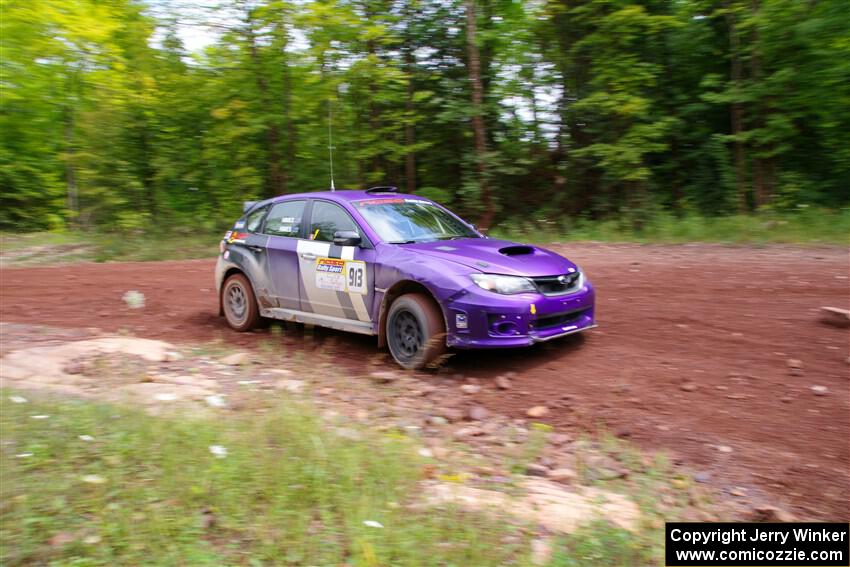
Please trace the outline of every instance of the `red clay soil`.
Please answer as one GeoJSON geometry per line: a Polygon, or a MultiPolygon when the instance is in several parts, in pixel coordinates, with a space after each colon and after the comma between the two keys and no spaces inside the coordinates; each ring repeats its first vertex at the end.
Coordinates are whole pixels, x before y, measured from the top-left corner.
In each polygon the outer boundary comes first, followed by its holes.
{"type": "MultiPolygon", "coordinates": [[[[452,372],[485,381],[507,371],[516,372],[511,390],[484,389],[477,400],[493,411],[523,417],[529,406],[548,405],[552,411],[545,420],[562,430],[607,430],[647,448],[667,450],[675,459],[699,472],[698,478],[724,490],[747,487],[750,498],[785,507],[804,518],[850,521],[850,366],[848,362],[848,331],[820,324],[817,310],[822,306],[848,307],[848,251],[838,248],[803,249],[790,247],[742,248],[707,245],[663,246],[582,244],[551,246],[580,264],[597,287],[599,328],[580,339],[567,339],[523,350],[460,353],[449,361],[452,372]],[[787,360],[801,360],[803,372],[792,375],[787,360]],[[826,386],[826,395],[816,395],[811,386],[826,386]]],[[[255,346],[262,341],[283,341],[289,351],[331,343],[340,360],[359,364],[375,355],[375,339],[327,331],[314,332],[308,342],[303,334],[233,333],[218,316],[211,260],[146,263],[82,264],[0,271],[1,320],[64,327],[95,327],[109,331],[128,330],[137,335],[191,343],[219,338],[235,345],[255,346]],[[147,300],[144,309],[130,310],[121,299],[127,290],[141,290],[147,300]]]]}

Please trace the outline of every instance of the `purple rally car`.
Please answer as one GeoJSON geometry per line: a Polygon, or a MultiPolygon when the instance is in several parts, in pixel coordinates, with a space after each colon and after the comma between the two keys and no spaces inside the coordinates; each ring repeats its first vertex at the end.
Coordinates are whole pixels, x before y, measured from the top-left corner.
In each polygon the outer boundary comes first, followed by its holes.
{"type": "Polygon", "coordinates": [[[379,346],[387,345],[394,359],[404,368],[421,368],[443,355],[447,347],[462,348],[519,347],[594,328],[594,289],[577,266],[560,255],[541,248],[486,237],[469,224],[432,201],[417,196],[397,193],[393,187],[378,187],[364,191],[343,190],[288,195],[246,205],[244,214],[224,236],[215,274],[221,309],[231,327],[238,331],[250,330],[263,317],[313,324],[378,337],[379,346]]]}

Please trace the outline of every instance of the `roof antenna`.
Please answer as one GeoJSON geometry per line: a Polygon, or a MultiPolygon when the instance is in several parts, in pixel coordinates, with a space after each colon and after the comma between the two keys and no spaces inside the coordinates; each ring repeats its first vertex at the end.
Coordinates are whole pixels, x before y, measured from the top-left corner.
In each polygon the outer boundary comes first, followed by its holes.
{"type": "Polygon", "coordinates": [[[332,101],[329,97],[328,102],[328,133],[329,143],[328,147],[329,151],[330,171],[330,189],[332,192],[335,191],[334,179],[333,170],[333,150],[334,148],[332,140],[332,101]]]}

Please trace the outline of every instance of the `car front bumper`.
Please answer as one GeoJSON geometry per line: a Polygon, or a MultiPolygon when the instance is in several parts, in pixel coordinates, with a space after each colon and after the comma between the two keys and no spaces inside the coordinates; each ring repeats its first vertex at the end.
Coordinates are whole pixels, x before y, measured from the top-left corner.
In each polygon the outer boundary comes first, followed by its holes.
{"type": "Polygon", "coordinates": [[[448,330],[447,346],[458,348],[501,348],[522,347],[595,328],[595,291],[590,283],[586,282],[584,286],[575,292],[563,295],[548,296],[537,293],[527,293],[512,295],[501,295],[472,286],[457,294],[444,304],[448,330]]]}

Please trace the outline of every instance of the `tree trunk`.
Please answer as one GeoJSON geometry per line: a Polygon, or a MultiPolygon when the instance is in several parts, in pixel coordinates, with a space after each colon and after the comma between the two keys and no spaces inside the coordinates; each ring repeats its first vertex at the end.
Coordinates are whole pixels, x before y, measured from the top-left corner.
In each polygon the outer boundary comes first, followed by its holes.
{"type": "MultiPolygon", "coordinates": [[[[279,145],[280,137],[279,126],[272,116],[267,116],[265,123],[265,131],[267,158],[266,196],[271,197],[283,193],[285,185],[281,168],[279,145]]],[[[248,38],[252,63],[255,69],[255,77],[260,93],[264,112],[273,107],[270,100],[268,82],[263,72],[262,65],[253,26],[253,21],[249,13],[246,17],[246,34],[248,38]]]]}
{"type": "Polygon", "coordinates": [[[286,48],[286,41],[281,49],[284,51],[282,75],[283,88],[282,99],[282,109],[285,132],[285,140],[284,156],[286,168],[282,171],[281,188],[281,193],[287,193],[289,188],[292,173],[295,169],[295,145],[296,147],[295,130],[291,114],[292,102],[292,81],[288,59],[285,52],[286,48]]]}
{"type": "MultiPolygon", "coordinates": [[[[757,208],[761,207],[769,202],[773,192],[771,184],[770,173],[771,166],[769,162],[771,158],[767,158],[757,155],[754,159],[754,200],[757,208]]],[[[753,25],[752,36],[752,51],[750,59],[751,78],[754,84],[759,84],[762,80],[762,73],[761,51],[759,47],[760,39],[757,25],[753,25]]],[[[757,125],[759,129],[765,129],[767,122],[767,116],[769,112],[769,101],[762,99],[755,104],[757,115],[757,125]]],[[[751,0],[750,5],[753,17],[756,17],[759,11],[759,4],[757,0],[751,0]]],[[[757,150],[763,150],[768,148],[770,144],[764,145],[756,142],[757,150]]]]}
{"type": "Polygon", "coordinates": [[[66,151],[65,164],[65,168],[67,192],[67,206],[71,214],[71,219],[73,225],[79,220],[79,212],[78,191],[74,161],[75,148],[74,145],[73,132],[74,128],[73,115],[70,105],[65,107],[65,123],[64,134],[66,151]]]}
{"type": "Polygon", "coordinates": [[[470,81],[472,85],[472,122],[479,184],[481,198],[484,209],[479,221],[479,226],[483,229],[489,228],[493,220],[495,209],[490,192],[487,180],[486,161],[486,133],[483,115],[483,93],[479,52],[477,44],[477,29],[475,0],[466,0],[466,7],[468,60],[468,69],[470,81]]]}
{"type": "Polygon", "coordinates": [[[409,28],[411,16],[410,12],[411,2],[407,1],[405,7],[405,13],[407,24],[404,51],[405,70],[407,75],[406,94],[406,116],[404,132],[406,150],[405,161],[405,170],[406,192],[412,194],[416,192],[416,154],[413,148],[415,141],[415,130],[413,121],[414,107],[414,74],[415,64],[409,28]]]}
{"type": "MultiPolygon", "coordinates": [[[[734,156],[737,194],[738,208],[740,212],[745,212],[747,208],[747,195],[745,175],[745,159],[743,142],[738,138],[743,131],[744,112],[742,103],[736,101],[731,103],[730,115],[732,136],[736,136],[734,143],[734,156]]],[[[737,93],[741,86],[742,74],[742,67],[740,57],[740,41],[736,27],[734,14],[727,13],[726,18],[730,44],[731,69],[730,73],[732,82],[737,93]]]]}

